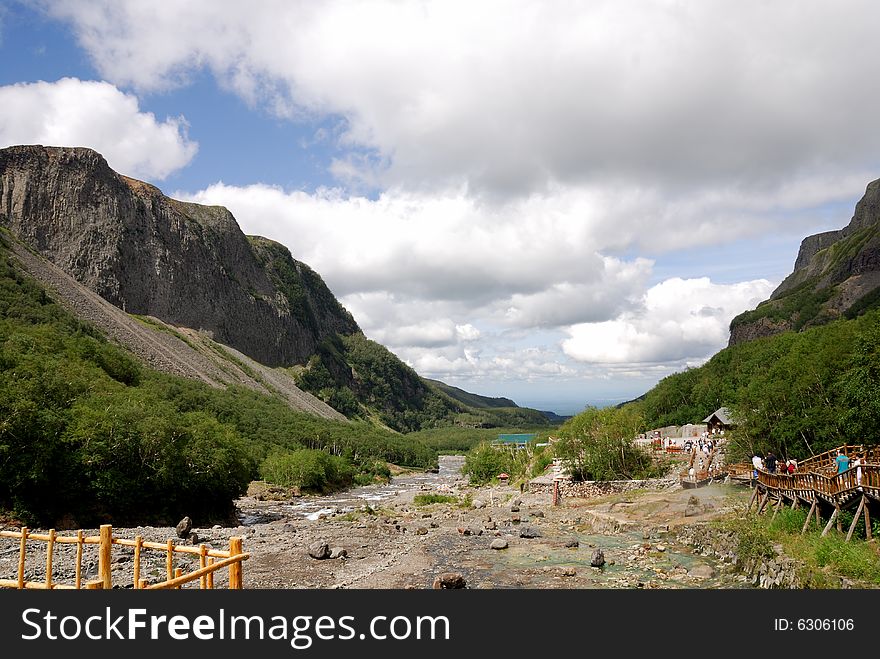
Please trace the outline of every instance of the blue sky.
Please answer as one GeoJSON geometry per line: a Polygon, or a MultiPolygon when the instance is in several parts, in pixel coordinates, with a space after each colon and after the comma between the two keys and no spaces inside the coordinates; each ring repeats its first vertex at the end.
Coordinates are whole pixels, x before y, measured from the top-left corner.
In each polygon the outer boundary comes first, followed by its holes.
{"type": "Polygon", "coordinates": [[[320,273],[369,336],[383,343],[423,374],[478,393],[511,397],[519,403],[570,414],[586,404],[635,398],[670,372],[701,363],[726,344],[729,320],[763,299],[789,273],[803,236],[846,225],[868,182],[880,176],[875,110],[880,102],[880,47],[871,31],[879,10],[869,1],[834,4],[729,2],[547,3],[530,0],[469,2],[259,2],[194,1],[161,3],[61,0],[7,3],[0,10],[0,145],[27,143],[82,145],[98,149],[116,171],[152,182],[172,196],[230,207],[245,232],[274,237],[320,273]]]}

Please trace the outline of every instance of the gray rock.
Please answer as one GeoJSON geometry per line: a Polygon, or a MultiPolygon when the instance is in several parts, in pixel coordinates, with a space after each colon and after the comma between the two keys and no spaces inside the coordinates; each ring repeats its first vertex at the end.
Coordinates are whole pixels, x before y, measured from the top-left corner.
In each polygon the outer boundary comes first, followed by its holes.
{"type": "MultiPolygon", "coordinates": [[[[305,362],[327,336],[350,335],[360,330],[351,315],[341,307],[319,276],[268,241],[249,241],[226,207],[176,203],[151,185],[124,178],[112,170],[101,155],[88,148],[27,146],[0,149],[0,189],[3,199],[4,227],[84,286],[126,312],[153,316],[178,327],[199,328],[216,340],[269,367],[305,362]],[[291,313],[291,303],[282,291],[301,289],[303,310],[291,313]],[[284,284],[274,281],[274,272],[285,272],[284,284]]],[[[169,335],[157,342],[156,333],[119,314],[107,314],[98,300],[85,296],[66,285],[60,296],[77,296],[77,315],[96,322],[103,333],[119,337],[127,349],[159,370],[192,378],[215,378],[212,383],[227,383],[220,366],[230,362],[209,356],[169,335]]],[[[293,407],[332,419],[345,420],[341,414],[286,381],[280,386],[293,407]]],[[[259,386],[259,376],[247,375],[248,367],[237,376],[242,384],[259,386]]]]}
{"type": "Polygon", "coordinates": [[[709,564],[699,563],[690,568],[688,571],[688,576],[699,578],[710,578],[715,576],[715,571],[709,564]]]}
{"type": "Polygon", "coordinates": [[[197,533],[193,531],[191,531],[188,536],[187,538],[187,542],[191,545],[195,545],[199,543],[199,537],[197,533]]]}
{"type": "Polygon", "coordinates": [[[483,500],[477,499],[472,502],[472,507],[475,509],[481,509],[486,507],[486,503],[483,500]]]}
{"type": "Polygon", "coordinates": [[[536,528],[532,526],[525,526],[520,529],[520,537],[525,538],[534,538],[541,537],[540,531],[536,528]]]}
{"type": "Polygon", "coordinates": [[[462,589],[466,587],[466,580],[462,574],[453,572],[439,574],[433,581],[433,589],[462,589]]]}
{"type": "Polygon", "coordinates": [[[579,540],[576,538],[571,538],[566,541],[564,546],[567,548],[578,548],[579,546],[579,540]]]}
{"type": "Polygon", "coordinates": [[[428,530],[427,528],[423,526],[419,526],[416,530],[416,535],[426,535],[428,534],[428,530]]]}
{"type": "Polygon", "coordinates": [[[492,521],[485,523],[484,528],[487,530],[496,530],[497,528],[497,523],[493,521],[492,521]]]}
{"type": "Polygon", "coordinates": [[[193,522],[189,516],[185,516],[176,526],[176,530],[178,537],[184,539],[188,538],[193,526],[193,522]]]}
{"type": "Polygon", "coordinates": [[[343,558],[347,557],[347,550],[341,547],[331,547],[329,558],[332,559],[336,559],[343,558]]]}
{"type": "Polygon", "coordinates": [[[593,552],[591,559],[591,567],[595,567],[600,568],[605,565],[606,560],[605,559],[604,553],[601,548],[596,548],[593,552]]]}
{"type": "Polygon", "coordinates": [[[322,560],[330,557],[331,553],[329,545],[323,541],[319,541],[312,544],[308,548],[308,555],[313,558],[318,560],[322,560]]]}
{"type": "Polygon", "coordinates": [[[508,548],[509,544],[507,540],[503,538],[495,538],[490,544],[490,549],[500,550],[508,548]]]}
{"type": "Polygon", "coordinates": [[[533,510],[535,511],[530,511],[530,515],[535,518],[544,518],[545,514],[540,510],[533,510]]]}

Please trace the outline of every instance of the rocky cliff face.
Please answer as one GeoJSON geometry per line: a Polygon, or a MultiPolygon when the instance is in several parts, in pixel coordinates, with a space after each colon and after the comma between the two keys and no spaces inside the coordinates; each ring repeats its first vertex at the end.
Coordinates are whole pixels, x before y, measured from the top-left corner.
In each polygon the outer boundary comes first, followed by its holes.
{"type": "Polygon", "coordinates": [[[880,305],[880,179],[868,184],[864,197],[857,204],[851,222],[842,229],[809,236],[802,241],[792,274],[785,279],[766,301],[753,310],[740,315],[732,321],[729,346],[788,330],[798,330],[842,317],[851,317],[880,305]]]}
{"type": "Polygon", "coordinates": [[[304,363],[325,337],[360,331],[350,314],[340,305],[319,276],[306,265],[293,259],[286,248],[267,239],[246,237],[226,208],[181,202],[165,197],[156,187],[116,174],[99,154],[89,149],[34,146],[18,146],[0,150],[0,223],[37,252],[114,305],[130,313],[153,316],[173,325],[206,331],[217,341],[229,345],[263,364],[274,366],[304,363]]]}

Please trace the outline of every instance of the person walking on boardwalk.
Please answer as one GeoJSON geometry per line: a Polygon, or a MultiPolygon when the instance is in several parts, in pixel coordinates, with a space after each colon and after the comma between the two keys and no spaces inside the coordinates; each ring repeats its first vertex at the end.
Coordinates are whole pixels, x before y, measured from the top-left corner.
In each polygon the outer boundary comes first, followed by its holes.
{"type": "Polygon", "coordinates": [[[776,457],[772,452],[768,452],[765,459],[766,468],[769,473],[776,473],[776,457]]]}
{"type": "Polygon", "coordinates": [[[850,458],[846,456],[843,449],[839,449],[838,454],[835,460],[836,465],[837,469],[837,474],[840,474],[844,472],[849,468],[850,458]]]}

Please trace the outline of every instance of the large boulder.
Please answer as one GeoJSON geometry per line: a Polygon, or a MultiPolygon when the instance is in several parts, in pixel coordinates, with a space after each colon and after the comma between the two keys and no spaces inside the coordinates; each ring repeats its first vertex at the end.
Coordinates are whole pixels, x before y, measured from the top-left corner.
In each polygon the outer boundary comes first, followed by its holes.
{"type": "Polygon", "coordinates": [[[179,538],[187,539],[193,527],[193,522],[189,516],[185,516],[176,526],[176,532],[179,538]]]}
{"type": "Polygon", "coordinates": [[[462,589],[466,587],[466,582],[464,577],[462,574],[453,572],[439,574],[433,581],[433,589],[462,589]]]}
{"type": "Polygon", "coordinates": [[[319,560],[328,559],[331,555],[331,550],[326,541],[319,541],[312,544],[308,547],[308,555],[313,558],[319,560]]]}
{"type": "Polygon", "coordinates": [[[525,538],[534,538],[541,537],[540,531],[536,528],[532,526],[525,526],[520,529],[520,537],[525,538]]]}

